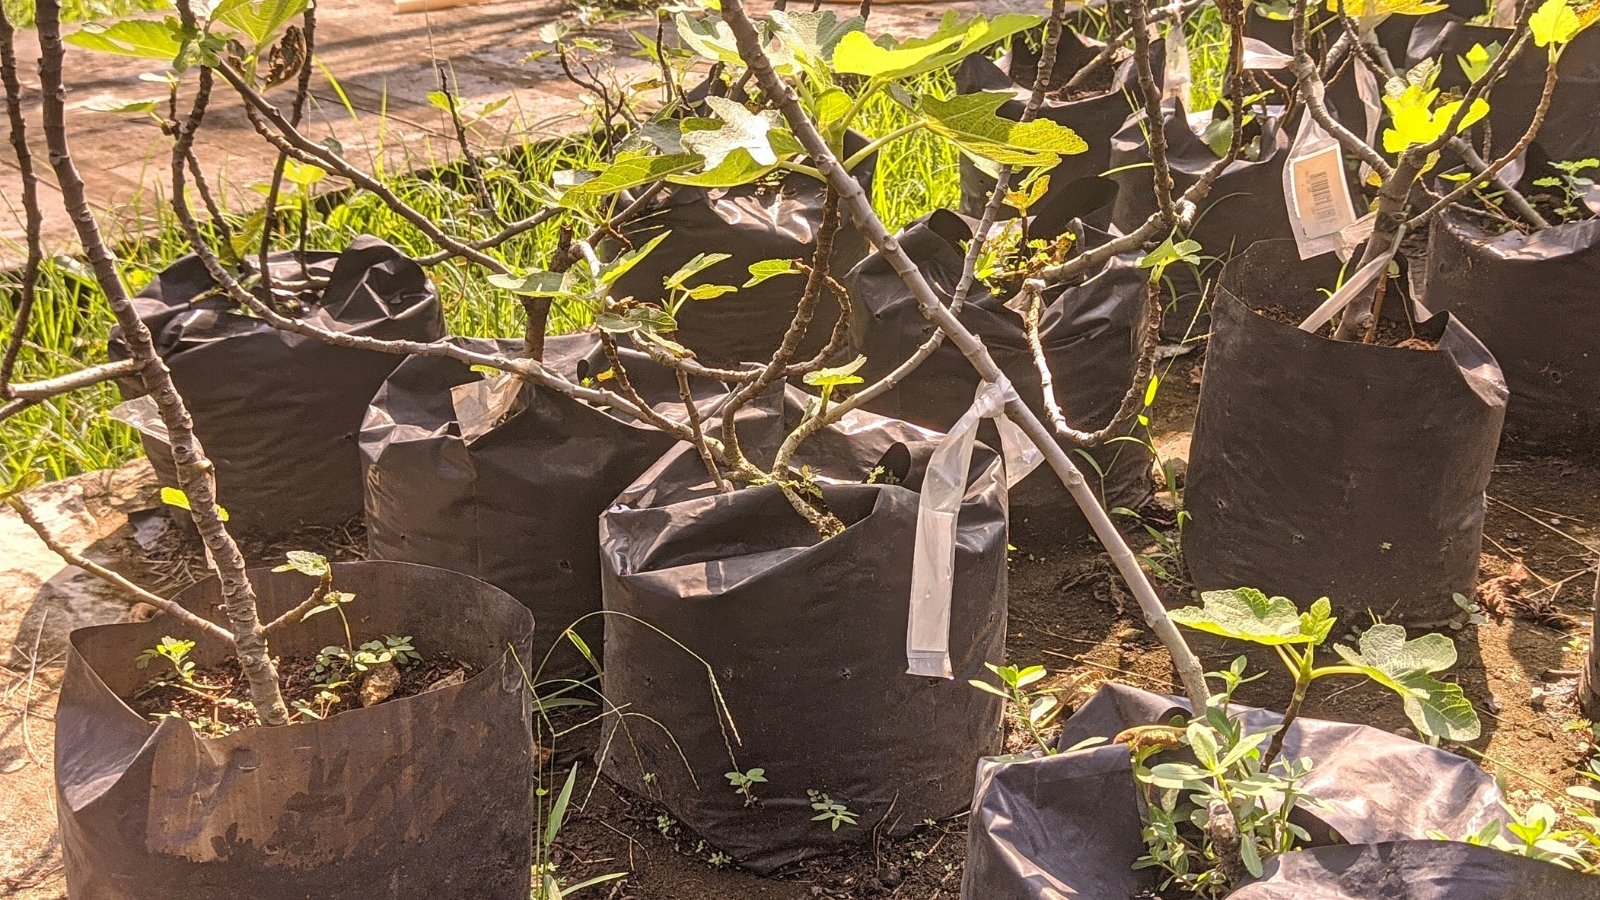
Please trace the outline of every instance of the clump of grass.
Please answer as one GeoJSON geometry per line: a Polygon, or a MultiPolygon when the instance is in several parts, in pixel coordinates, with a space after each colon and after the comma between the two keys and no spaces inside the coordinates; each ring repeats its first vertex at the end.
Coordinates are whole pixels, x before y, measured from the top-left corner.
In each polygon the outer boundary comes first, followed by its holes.
{"type": "MultiPolygon", "coordinates": [[[[62,19],[68,22],[84,22],[128,16],[143,12],[174,9],[171,0],[62,0],[62,19]]],[[[18,28],[31,28],[35,21],[34,0],[3,0],[5,15],[18,28]]]]}
{"type": "MultiPolygon", "coordinates": [[[[924,131],[915,131],[885,146],[879,151],[872,197],[873,206],[890,230],[894,231],[937,209],[957,207],[960,196],[959,173],[959,153],[952,143],[924,131]]],[[[911,119],[909,112],[885,93],[879,93],[864,107],[860,121],[861,130],[872,135],[883,135],[909,123],[911,119]]],[[[913,93],[933,92],[946,98],[956,92],[952,75],[945,70],[922,77],[914,87],[913,93]]]]}

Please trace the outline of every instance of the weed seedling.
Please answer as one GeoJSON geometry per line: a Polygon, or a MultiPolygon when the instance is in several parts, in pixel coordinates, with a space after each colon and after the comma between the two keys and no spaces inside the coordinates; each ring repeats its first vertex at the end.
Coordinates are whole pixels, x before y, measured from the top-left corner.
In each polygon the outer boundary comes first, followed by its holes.
{"type": "Polygon", "coordinates": [[[812,810],[819,814],[812,816],[812,821],[828,822],[831,831],[837,831],[842,825],[857,826],[857,815],[849,810],[845,805],[834,801],[827,793],[813,789],[807,791],[812,810]]]}
{"type": "Polygon", "coordinates": [[[725,775],[735,791],[743,796],[745,806],[753,806],[760,802],[753,790],[753,785],[767,782],[763,768],[753,768],[745,772],[732,771],[725,775]]]}

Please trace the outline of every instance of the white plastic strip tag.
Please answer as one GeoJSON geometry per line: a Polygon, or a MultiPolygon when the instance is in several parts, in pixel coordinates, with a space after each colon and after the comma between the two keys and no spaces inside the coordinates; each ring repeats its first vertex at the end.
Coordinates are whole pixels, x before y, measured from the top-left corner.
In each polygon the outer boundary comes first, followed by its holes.
{"type": "Polygon", "coordinates": [[[1019,397],[1010,382],[1003,377],[998,383],[980,383],[973,405],[958,420],[932,454],[922,483],[917,521],[907,635],[908,675],[953,678],[949,651],[952,589],[955,575],[958,516],[967,488],[967,477],[979,425],[985,419],[996,419],[1008,488],[1016,484],[1043,461],[1043,455],[1016,423],[1005,417],[1004,404],[1019,397]]]}
{"type": "Polygon", "coordinates": [[[1162,100],[1177,99],[1186,111],[1193,112],[1191,105],[1192,72],[1182,19],[1178,17],[1168,28],[1165,42],[1162,100]]]}
{"type": "MultiPolygon", "coordinates": [[[[1364,141],[1369,147],[1373,147],[1382,115],[1381,91],[1375,74],[1365,65],[1358,62],[1354,67],[1355,84],[1358,97],[1363,106],[1364,118],[1364,141]]],[[[1357,171],[1364,184],[1371,178],[1372,170],[1368,163],[1362,162],[1357,171]]]]}
{"type": "Polygon", "coordinates": [[[1283,173],[1283,184],[1289,218],[1301,260],[1307,259],[1337,250],[1339,233],[1357,220],[1346,179],[1342,152],[1338,142],[1309,115],[1304,115],[1283,173]]]}
{"type": "Polygon", "coordinates": [[[112,419],[122,422],[157,442],[170,446],[169,433],[154,399],[150,394],[123,402],[112,409],[109,414],[112,419]]]}
{"type": "Polygon", "coordinates": [[[451,388],[452,405],[462,438],[469,444],[490,431],[508,415],[520,394],[523,383],[520,377],[508,372],[451,388]]]}
{"type": "Polygon", "coordinates": [[[1374,284],[1379,277],[1384,275],[1398,248],[1405,229],[1401,226],[1392,245],[1380,256],[1358,270],[1336,291],[1298,326],[1303,331],[1314,333],[1331,320],[1333,316],[1343,309],[1358,295],[1374,284]]]}
{"type": "Polygon", "coordinates": [[[1246,70],[1265,71],[1281,70],[1287,68],[1292,64],[1293,58],[1279,51],[1263,41],[1247,37],[1244,41],[1243,63],[1242,68],[1246,70]]]}

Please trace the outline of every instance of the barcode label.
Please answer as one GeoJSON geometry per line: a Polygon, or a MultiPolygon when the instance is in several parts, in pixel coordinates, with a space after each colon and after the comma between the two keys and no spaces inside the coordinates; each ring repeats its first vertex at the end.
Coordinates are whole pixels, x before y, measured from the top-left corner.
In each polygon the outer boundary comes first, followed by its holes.
{"type": "Polygon", "coordinates": [[[1296,227],[1308,238],[1317,238],[1335,234],[1353,222],[1355,217],[1344,176],[1342,156],[1335,144],[1289,160],[1293,196],[1291,213],[1296,220],[1296,227]]]}

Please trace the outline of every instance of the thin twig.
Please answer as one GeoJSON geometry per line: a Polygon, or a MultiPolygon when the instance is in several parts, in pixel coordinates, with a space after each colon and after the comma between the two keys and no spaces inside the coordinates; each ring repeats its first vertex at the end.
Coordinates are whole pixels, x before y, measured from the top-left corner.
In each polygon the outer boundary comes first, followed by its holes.
{"type": "Polygon", "coordinates": [[[149,604],[189,626],[232,647],[234,643],[233,635],[222,627],[199,616],[176,603],[142,588],[118,573],[83,556],[58,540],[48,529],[22,497],[11,497],[7,503],[47,547],[64,561],[113,586],[123,593],[130,605],[137,602],[149,604]]]}
{"type": "Polygon", "coordinates": [[[0,8],[0,81],[4,85],[11,143],[18,166],[25,220],[27,256],[19,283],[16,313],[0,362],[0,400],[13,397],[10,387],[17,359],[31,319],[43,257],[42,242],[42,210],[38,195],[38,181],[27,139],[26,120],[22,112],[21,93],[14,42],[15,30],[4,10],[0,8]]]}

